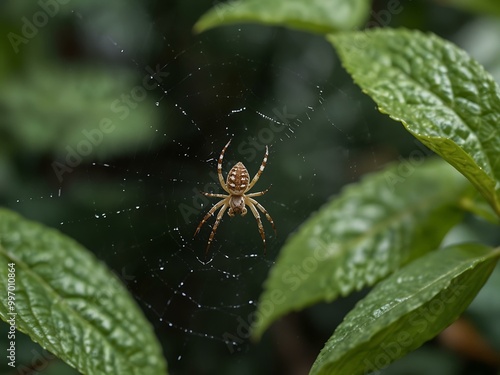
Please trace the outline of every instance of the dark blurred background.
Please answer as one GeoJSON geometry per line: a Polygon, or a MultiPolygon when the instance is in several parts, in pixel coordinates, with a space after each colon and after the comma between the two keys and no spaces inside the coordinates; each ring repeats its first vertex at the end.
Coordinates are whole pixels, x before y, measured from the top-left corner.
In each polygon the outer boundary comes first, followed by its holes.
{"type": "MultiPolygon", "coordinates": [[[[209,7],[221,7],[218,1],[185,0],[181,1],[94,0],[40,1],[1,1],[0,7],[0,204],[59,230],[81,242],[119,276],[143,309],[162,344],[171,374],[305,374],[320,349],[347,312],[366,291],[328,305],[324,303],[280,320],[258,344],[247,341],[245,325],[259,295],[266,275],[287,236],[343,186],[422,147],[399,124],[378,113],[373,102],[359,90],[343,70],[331,46],[320,36],[274,27],[255,25],[226,26],[194,36],[192,26],[209,7]],[[268,249],[265,255],[255,220],[250,215],[223,219],[209,253],[204,255],[213,217],[193,241],[192,235],[199,221],[216,200],[203,200],[198,190],[222,192],[213,178],[220,150],[232,138],[224,163],[225,173],[237,161],[242,161],[253,175],[258,170],[267,144],[271,148],[267,168],[253,191],[272,189],[258,200],[267,208],[279,229],[276,237],[267,222],[268,249]],[[231,335],[240,338],[236,346],[224,341],[231,335]]],[[[444,334],[385,370],[383,374],[495,374],[494,358],[500,351],[500,272],[496,272],[466,314],[467,342],[474,335],[487,346],[479,354],[454,347],[444,334]]],[[[498,80],[500,76],[500,20],[460,10],[433,1],[403,1],[397,14],[386,13],[387,3],[375,0],[370,23],[382,26],[415,28],[436,33],[458,44],[480,61],[498,80]]],[[[44,351],[25,336],[18,338],[18,364],[47,375],[77,373],[58,360],[43,361],[44,351]]],[[[499,245],[498,229],[471,217],[448,236],[447,243],[470,238],[499,245]]],[[[0,373],[17,374],[1,361],[0,373]]],[[[2,338],[8,326],[0,324],[2,338]]]]}

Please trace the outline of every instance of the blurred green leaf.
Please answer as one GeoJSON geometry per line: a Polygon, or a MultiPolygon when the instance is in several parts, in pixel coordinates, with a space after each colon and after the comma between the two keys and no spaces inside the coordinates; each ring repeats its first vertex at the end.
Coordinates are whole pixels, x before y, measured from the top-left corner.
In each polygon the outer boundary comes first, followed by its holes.
{"type": "Polygon", "coordinates": [[[21,75],[16,75],[4,81],[0,89],[0,101],[3,105],[3,111],[0,117],[0,126],[18,142],[23,148],[33,152],[54,152],[57,158],[64,160],[70,152],[75,153],[84,160],[88,158],[105,158],[129,152],[139,147],[149,147],[159,121],[159,115],[153,99],[157,93],[143,88],[141,80],[137,82],[131,71],[123,70],[111,70],[97,67],[73,68],[38,66],[21,75]]]}
{"type": "MultiPolygon", "coordinates": [[[[6,76],[7,77],[13,66],[20,63],[14,53],[12,53],[12,48],[9,43],[7,38],[0,38],[0,84],[3,85],[3,82],[6,76]]],[[[7,35],[9,31],[9,25],[4,23],[0,23],[0,35],[7,35]]]]}
{"type": "Polygon", "coordinates": [[[438,3],[453,6],[466,10],[492,15],[500,16],[500,2],[497,0],[444,0],[446,1],[440,0],[438,3]]]}
{"type": "MultiPolygon", "coordinates": [[[[78,243],[56,231],[26,220],[11,211],[0,209],[0,289],[8,291],[8,263],[15,263],[15,296],[16,328],[27,334],[37,343],[83,373],[90,374],[146,374],[157,375],[166,374],[166,366],[162,353],[151,326],[119,280],[78,243]]],[[[9,306],[5,297],[0,304],[0,317],[6,322],[11,319],[9,306]]]]}
{"type": "Polygon", "coordinates": [[[201,17],[194,27],[195,32],[201,32],[211,28],[223,25],[246,22],[250,22],[285,26],[306,31],[320,33],[328,33],[343,30],[349,30],[359,28],[368,17],[371,3],[369,0],[312,0],[308,1],[298,0],[276,0],[272,1],[260,0],[231,0],[227,2],[215,2],[215,6],[201,17]]]}
{"type": "Polygon", "coordinates": [[[318,301],[332,301],[340,295],[345,295],[377,282],[407,262],[436,248],[450,228],[462,219],[462,212],[458,207],[459,200],[472,188],[467,180],[442,160],[426,161],[420,160],[419,165],[413,165],[409,162],[391,166],[385,170],[367,177],[362,182],[347,187],[338,197],[327,204],[303,224],[299,230],[288,239],[268,277],[258,308],[260,318],[254,327],[253,335],[258,338],[272,321],[288,312],[301,309],[318,301]]]}
{"type": "Polygon", "coordinates": [[[500,323],[498,318],[500,315],[500,300],[498,297],[500,286],[500,263],[499,263],[488,280],[488,281],[478,294],[467,310],[468,317],[472,318],[474,325],[480,333],[494,348],[498,352],[500,352],[500,323]]]}
{"type": "Polygon", "coordinates": [[[500,129],[500,89],[491,76],[474,60],[458,47],[431,34],[424,34],[418,31],[381,29],[361,32],[348,32],[337,35],[333,34],[327,37],[337,49],[343,63],[358,85],[375,100],[381,112],[389,114],[391,118],[402,122],[407,129],[424,144],[441,156],[467,177],[500,216],[500,129]]]}
{"type": "Polygon", "coordinates": [[[492,17],[478,17],[470,21],[455,34],[453,38],[454,42],[466,51],[483,66],[492,75],[496,82],[500,82],[500,45],[497,41],[497,35],[500,35],[500,23],[498,18],[492,17]]]}
{"type": "Polygon", "coordinates": [[[468,196],[464,197],[460,202],[460,207],[464,210],[472,213],[493,224],[500,225],[500,218],[495,212],[482,195],[480,195],[476,190],[475,194],[473,193],[468,196]]]}
{"type": "Polygon", "coordinates": [[[380,283],[347,315],[320,353],[311,370],[311,375],[328,374],[366,374],[375,370],[379,370],[418,347],[436,335],[458,318],[467,307],[487,280],[494,268],[500,255],[500,250],[492,251],[489,247],[479,244],[459,244],[431,253],[409,264],[380,283]]]}

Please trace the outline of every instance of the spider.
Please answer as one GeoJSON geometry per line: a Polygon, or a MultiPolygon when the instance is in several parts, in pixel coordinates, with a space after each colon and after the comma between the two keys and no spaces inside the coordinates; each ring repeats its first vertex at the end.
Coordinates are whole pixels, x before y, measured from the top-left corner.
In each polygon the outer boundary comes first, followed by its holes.
{"type": "Polygon", "coordinates": [[[249,194],[245,194],[254,186],[259,179],[265,168],[268,156],[268,148],[266,145],[266,152],[259,170],[249,183],[249,174],[243,163],[239,162],[232,167],[225,183],[222,174],[222,165],[224,154],[232,140],[229,141],[222,150],[218,162],[217,170],[220,186],[230,195],[200,192],[208,197],[223,198],[211,208],[199,224],[194,234],[196,236],[207,219],[215,213],[220,208],[207,243],[206,254],[212,242],[219,224],[227,208],[229,217],[240,214],[245,217],[247,211],[246,206],[248,206],[257,221],[259,230],[264,246],[264,254],[266,250],[266,242],[265,233],[259,213],[258,209],[263,213],[271,224],[276,234],[276,229],[273,221],[271,217],[264,207],[253,198],[264,195],[269,189],[259,192],[249,194]]]}

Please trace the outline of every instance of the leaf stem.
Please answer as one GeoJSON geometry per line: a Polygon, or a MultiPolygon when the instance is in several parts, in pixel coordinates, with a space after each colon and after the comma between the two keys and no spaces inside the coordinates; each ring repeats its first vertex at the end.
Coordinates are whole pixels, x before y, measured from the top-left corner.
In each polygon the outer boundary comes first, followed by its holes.
{"type": "Polygon", "coordinates": [[[458,204],[460,208],[464,210],[472,213],[482,218],[491,223],[496,225],[500,225],[500,219],[495,213],[489,205],[484,202],[481,202],[469,196],[464,196],[459,200],[458,204]]]}

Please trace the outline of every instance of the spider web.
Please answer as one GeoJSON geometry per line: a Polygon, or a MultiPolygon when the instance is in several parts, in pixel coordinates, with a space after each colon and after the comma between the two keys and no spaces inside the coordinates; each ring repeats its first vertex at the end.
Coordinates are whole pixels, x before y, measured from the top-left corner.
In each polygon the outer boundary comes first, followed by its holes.
{"type": "Polygon", "coordinates": [[[153,22],[151,30],[142,35],[144,45],[155,45],[163,51],[152,63],[135,49],[124,46],[124,42],[113,35],[105,35],[103,46],[110,54],[121,55],[122,62],[136,70],[139,81],[146,73],[159,86],[146,94],[153,100],[140,103],[150,111],[161,112],[162,124],[144,123],[156,133],[149,149],[131,150],[128,158],[90,162],[77,167],[72,173],[70,181],[54,182],[57,187],[52,193],[18,198],[18,204],[35,206],[39,201],[50,199],[52,209],[60,214],[59,229],[85,244],[115,271],[142,307],[164,346],[171,371],[205,371],[222,373],[218,359],[234,354],[243,363],[254,355],[262,355],[263,349],[248,340],[248,318],[255,309],[265,278],[286,238],[345,183],[357,179],[358,175],[380,166],[374,152],[360,159],[358,148],[371,141],[372,134],[361,110],[364,104],[358,90],[343,71],[330,45],[320,37],[281,29],[250,26],[225,28],[194,37],[186,45],[178,45],[162,29],[161,25],[153,22]],[[205,248],[215,217],[209,219],[195,239],[193,234],[199,222],[217,199],[201,196],[200,191],[222,193],[216,176],[217,160],[221,150],[230,138],[232,142],[226,152],[223,165],[224,176],[237,161],[243,161],[252,178],[260,166],[266,144],[270,152],[266,169],[251,192],[271,188],[268,193],[256,199],[269,211],[277,227],[277,237],[267,221],[263,218],[268,250],[265,255],[256,221],[250,213],[244,217],[223,217],[209,252],[205,255],[205,248]],[[64,211],[65,198],[82,194],[93,204],[87,215],[75,217],[64,211]],[[100,237],[97,248],[87,237],[100,237]],[[193,363],[193,358],[200,358],[201,364],[193,363]],[[105,203],[112,196],[113,205],[105,203]]]}

